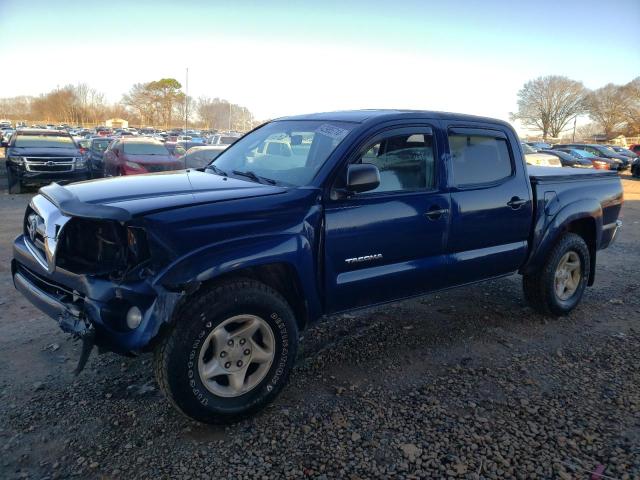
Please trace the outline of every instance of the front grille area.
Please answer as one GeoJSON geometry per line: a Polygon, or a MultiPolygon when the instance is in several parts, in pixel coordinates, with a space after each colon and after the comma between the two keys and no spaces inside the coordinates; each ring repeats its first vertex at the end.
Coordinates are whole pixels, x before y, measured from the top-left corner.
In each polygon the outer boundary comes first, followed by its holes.
{"type": "Polygon", "coordinates": [[[45,242],[46,233],[44,220],[30,205],[26,211],[24,223],[24,236],[30,247],[36,251],[42,261],[46,263],[45,242]]]}
{"type": "Polygon", "coordinates": [[[26,170],[30,172],[73,172],[75,159],[74,157],[24,157],[25,165],[26,170]]]}
{"type": "Polygon", "coordinates": [[[162,172],[173,169],[170,165],[166,164],[143,164],[144,168],[149,172],[162,172]]]}
{"type": "Polygon", "coordinates": [[[66,270],[78,274],[89,274],[98,275],[126,270],[127,250],[127,233],[117,222],[73,217],[66,225],[59,242],[57,256],[57,265],[66,270]]]}

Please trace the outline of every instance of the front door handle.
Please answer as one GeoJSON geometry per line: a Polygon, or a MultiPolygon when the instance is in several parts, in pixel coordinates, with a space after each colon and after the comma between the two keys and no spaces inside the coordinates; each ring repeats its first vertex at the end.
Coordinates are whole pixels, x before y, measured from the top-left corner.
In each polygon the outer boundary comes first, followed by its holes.
{"type": "Polygon", "coordinates": [[[447,215],[449,211],[449,209],[445,208],[432,207],[432,209],[431,209],[424,214],[428,219],[434,221],[445,215],[447,215]]]}
{"type": "Polygon", "coordinates": [[[511,199],[507,204],[511,209],[516,210],[520,209],[523,205],[527,203],[527,200],[515,196],[511,198],[511,199]]]}

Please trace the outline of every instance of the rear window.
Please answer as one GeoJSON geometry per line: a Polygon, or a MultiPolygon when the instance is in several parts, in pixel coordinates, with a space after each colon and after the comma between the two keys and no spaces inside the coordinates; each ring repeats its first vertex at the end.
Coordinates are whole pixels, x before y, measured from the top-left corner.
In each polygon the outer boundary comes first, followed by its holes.
{"type": "Polygon", "coordinates": [[[76,146],[72,138],[67,135],[53,135],[44,133],[42,134],[22,134],[18,133],[16,137],[14,147],[41,148],[72,148],[76,146]]]}
{"type": "Polygon", "coordinates": [[[452,160],[454,181],[456,185],[470,185],[496,182],[510,176],[512,172],[512,164],[506,139],[493,137],[488,132],[486,136],[480,135],[453,134],[449,133],[449,142],[452,160]]]}
{"type": "Polygon", "coordinates": [[[219,143],[225,145],[230,145],[237,141],[238,139],[238,137],[221,136],[219,140],[219,143]]]}
{"type": "Polygon", "coordinates": [[[196,151],[189,151],[185,154],[188,158],[198,160],[209,163],[218,156],[222,153],[223,150],[198,150],[196,151]]]}
{"type": "Polygon", "coordinates": [[[106,150],[110,143],[110,140],[101,140],[99,141],[94,141],[92,145],[93,150],[100,152],[102,152],[106,150]]]}
{"type": "Polygon", "coordinates": [[[159,143],[142,143],[124,142],[124,153],[134,155],[167,155],[167,150],[163,144],[159,143]]]}

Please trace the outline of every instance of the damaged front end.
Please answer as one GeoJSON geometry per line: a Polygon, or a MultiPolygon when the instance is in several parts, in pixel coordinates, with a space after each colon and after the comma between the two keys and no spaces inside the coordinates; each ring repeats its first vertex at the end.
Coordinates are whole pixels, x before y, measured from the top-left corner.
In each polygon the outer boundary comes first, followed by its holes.
{"type": "Polygon", "coordinates": [[[159,266],[153,264],[152,248],[149,244],[143,222],[130,218],[117,208],[100,205],[93,211],[90,206],[74,200],[63,188],[55,185],[51,192],[47,186],[31,202],[25,214],[24,231],[14,242],[12,268],[14,284],[35,306],[57,321],[61,329],[83,340],[83,352],[77,369],[82,370],[94,344],[102,349],[128,355],[146,350],[163,325],[170,321],[174,309],[183,292],[170,291],[152,281],[159,266]]]}

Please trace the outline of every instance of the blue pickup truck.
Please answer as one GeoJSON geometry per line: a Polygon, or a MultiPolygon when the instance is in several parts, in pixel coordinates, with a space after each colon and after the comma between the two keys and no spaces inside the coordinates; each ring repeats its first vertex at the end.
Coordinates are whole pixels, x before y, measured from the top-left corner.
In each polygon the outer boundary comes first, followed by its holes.
{"type": "Polygon", "coordinates": [[[621,182],[614,172],[526,166],[516,133],[506,122],[485,118],[437,112],[370,110],[303,115],[270,121],[242,137],[205,168],[43,187],[33,198],[24,215],[23,233],[15,240],[12,273],[15,286],[36,306],[56,320],[62,329],[84,340],[78,369],[82,368],[93,346],[127,355],[153,350],[156,379],[169,400],[181,412],[202,422],[221,423],[241,419],[270,403],[285,384],[295,359],[300,333],[319,317],[517,273],[522,275],[525,296],[533,308],[546,315],[565,315],[579,304],[586,287],[594,284],[597,252],[611,244],[620,225],[618,218],[623,201],[621,182]]]}

